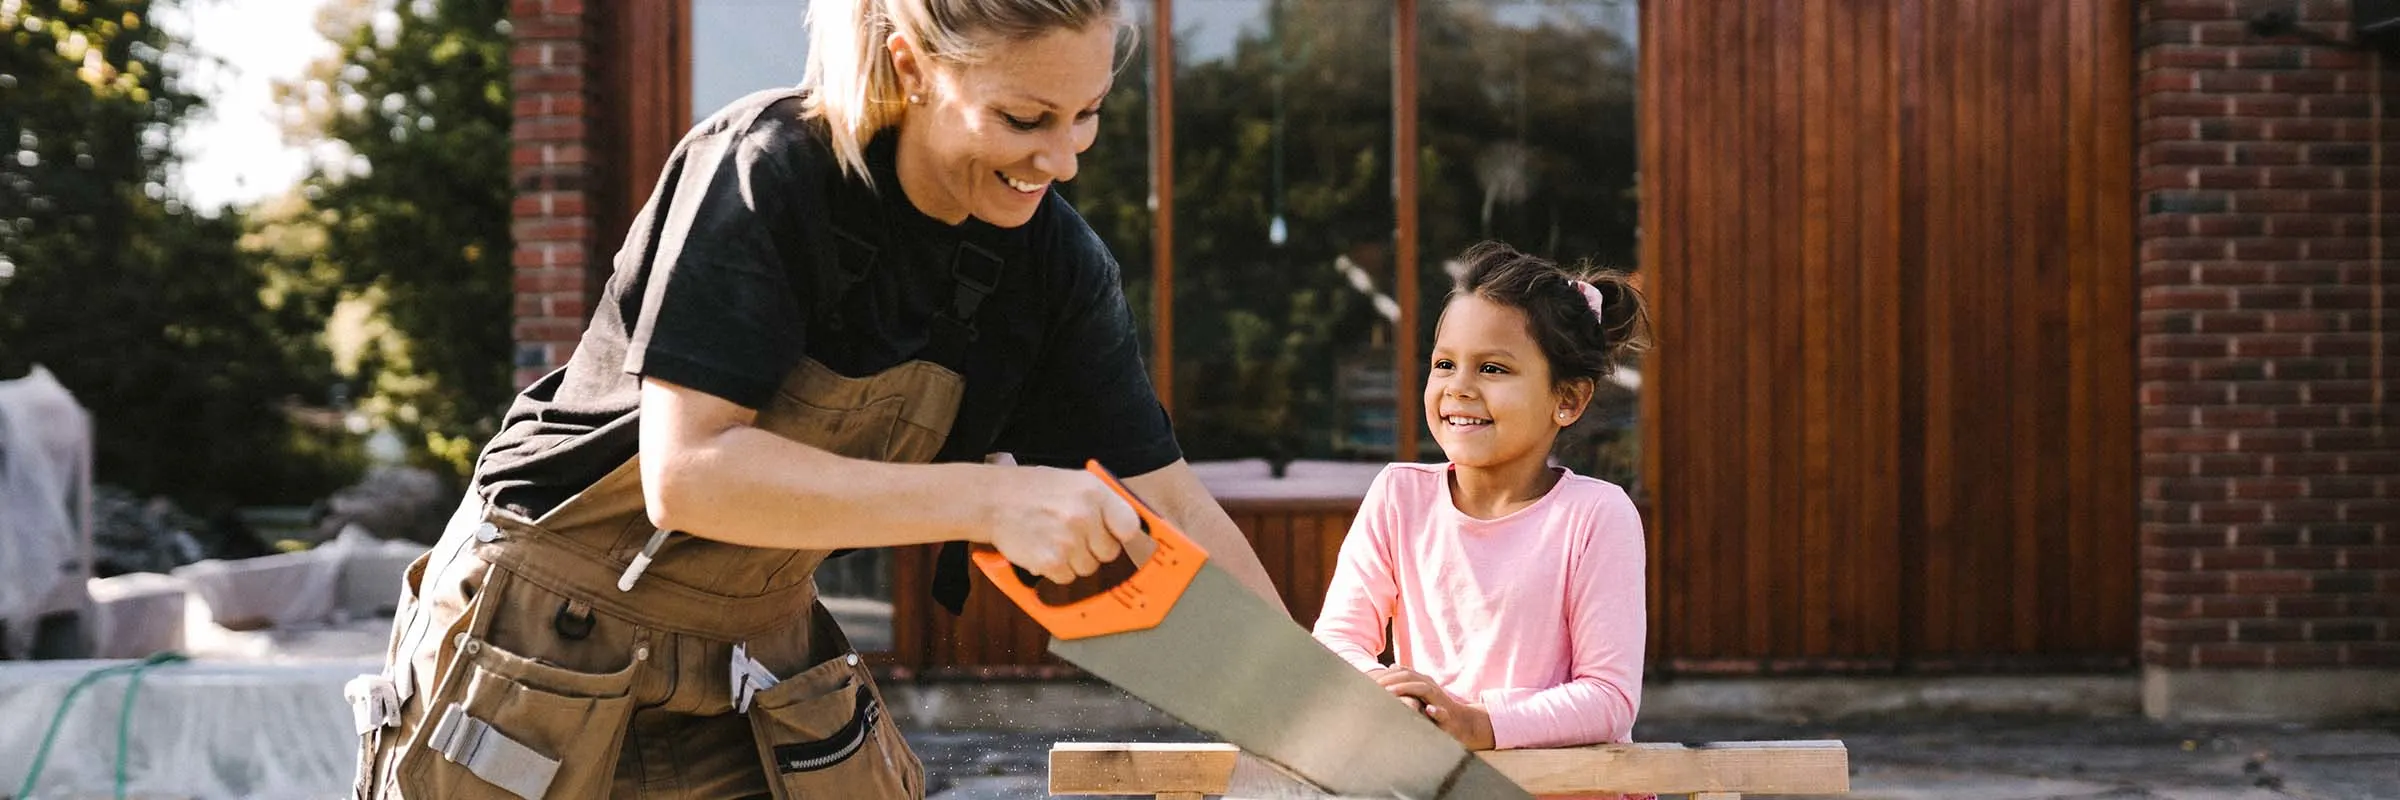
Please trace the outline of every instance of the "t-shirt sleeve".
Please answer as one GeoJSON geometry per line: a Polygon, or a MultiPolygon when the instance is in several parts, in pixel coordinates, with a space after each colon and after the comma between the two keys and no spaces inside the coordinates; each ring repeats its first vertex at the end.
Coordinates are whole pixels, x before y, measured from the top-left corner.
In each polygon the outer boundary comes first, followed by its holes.
{"type": "Polygon", "coordinates": [[[1310,632],[1324,646],[1361,671],[1371,671],[1384,666],[1379,659],[1385,648],[1385,627],[1393,617],[1399,593],[1394,544],[1397,519],[1392,467],[1388,466],[1372,481],[1349,531],[1339,547],[1336,568],[1328,584],[1322,608],[1310,632]]]}
{"type": "Polygon", "coordinates": [[[997,447],[1021,463],[1074,468],[1093,458],[1121,477],[1139,476],[1169,465],[1183,458],[1173,430],[1149,380],[1129,307],[1122,291],[1119,267],[1096,236],[1077,219],[1054,252],[1075,262],[1044,349],[997,447]]]}
{"type": "Polygon", "coordinates": [[[639,223],[647,223],[647,247],[619,256],[642,258],[638,304],[626,304],[629,339],[621,369],[701,391],[753,409],[764,409],[781,379],[802,356],[806,321],[783,250],[796,246],[798,227],[788,216],[793,204],[805,201],[784,158],[797,144],[790,131],[766,130],[697,133],[681,146],[639,223]]]}

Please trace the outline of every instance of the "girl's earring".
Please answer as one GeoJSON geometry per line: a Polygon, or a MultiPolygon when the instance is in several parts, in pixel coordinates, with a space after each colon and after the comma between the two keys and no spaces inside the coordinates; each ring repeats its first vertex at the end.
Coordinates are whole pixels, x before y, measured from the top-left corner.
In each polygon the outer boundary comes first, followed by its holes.
{"type": "Polygon", "coordinates": [[[910,93],[907,97],[907,102],[912,105],[923,105],[923,99],[921,95],[916,93],[910,93]]]}

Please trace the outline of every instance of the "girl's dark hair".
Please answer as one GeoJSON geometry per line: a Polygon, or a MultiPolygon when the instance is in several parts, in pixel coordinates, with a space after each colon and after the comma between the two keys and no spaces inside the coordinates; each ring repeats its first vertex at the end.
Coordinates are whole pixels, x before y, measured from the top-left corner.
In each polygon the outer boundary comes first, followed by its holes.
{"type": "Polygon", "coordinates": [[[1648,347],[1649,324],[1646,303],[1625,272],[1580,266],[1572,271],[1544,258],[1523,253],[1503,242],[1485,241],[1469,248],[1460,255],[1466,270],[1449,297],[1453,300],[1470,295],[1521,311],[1527,317],[1531,333],[1549,364],[1555,385],[1562,388],[1576,380],[1597,380],[1612,373],[1617,362],[1648,347]],[[1602,300],[1602,312],[1595,315],[1585,295],[1574,284],[1578,279],[1595,287],[1602,300]]]}

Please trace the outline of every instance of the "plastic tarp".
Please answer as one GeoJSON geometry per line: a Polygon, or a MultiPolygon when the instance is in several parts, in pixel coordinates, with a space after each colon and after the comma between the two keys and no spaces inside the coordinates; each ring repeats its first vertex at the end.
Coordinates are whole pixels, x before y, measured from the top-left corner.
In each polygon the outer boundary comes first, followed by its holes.
{"type": "Polygon", "coordinates": [[[98,658],[141,658],[157,652],[184,650],[186,645],[187,613],[187,589],[184,582],[171,576],[157,573],[129,573],[124,575],[90,580],[89,587],[95,606],[90,628],[95,648],[92,656],[98,658]]]}
{"type": "Polygon", "coordinates": [[[38,619],[45,614],[88,609],[85,581],[90,577],[92,424],[88,413],[46,368],[36,365],[26,377],[0,382],[0,622],[6,622],[10,641],[0,642],[0,652],[29,653],[38,619]]]}
{"type": "Polygon", "coordinates": [[[428,548],[411,542],[378,540],[352,525],[331,541],[309,550],[236,560],[205,560],[177,568],[172,572],[208,605],[215,624],[233,630],[303,626],[326,621],[343,621],[351,617],[387,614],[400,595],[401,576],[408,562],[428,548]]]}
{"type": "MultiPolygon", "coordinates": [[[[373,662],[328,662],[305,665],[266,665],[195,662],[159,665],[144,673],[127,712],[130,675],[120,672],[96,679],[73,698],[29,798],[111,797],[122,758],[128,796],[163,798],[310,798],[346,797],[354,775],[358,740],[341,688],[348,679],[377,668],[373,662]]],[[[97,669],[126,664],[102,660],[0,663],[0,762],[0,794],[13,794],[25,780],[61,702],[77,682],[97,669]]]]}

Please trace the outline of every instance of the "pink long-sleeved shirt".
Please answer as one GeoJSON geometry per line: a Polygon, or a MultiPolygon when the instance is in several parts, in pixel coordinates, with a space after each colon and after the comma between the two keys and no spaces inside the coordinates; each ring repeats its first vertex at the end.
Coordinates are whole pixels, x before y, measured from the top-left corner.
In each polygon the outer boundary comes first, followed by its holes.
{"type": "Polygon", "coordinates": [[[1646,631],[1643,532],[1636,508],[1621,488],[1564,470],[1553,490],[1530,506],[1495,520],[1474,519],[1455,508],[1449,486],[1450,465],[1401,463],[1388,466],[1374,481],[1343,544],[1313,636],[1362,671],[1379,668],[1386,620],[1392,621],[1395,661],[1433,679],[1455,696],[1486,708],[1497,748],[1557,747],[1628,741],[1639,704],[1646,631]]]}

